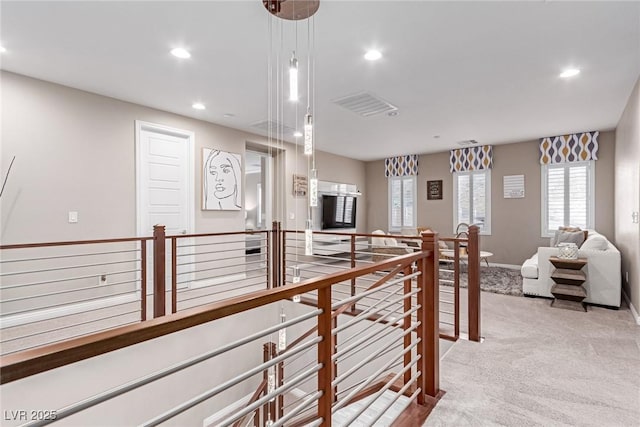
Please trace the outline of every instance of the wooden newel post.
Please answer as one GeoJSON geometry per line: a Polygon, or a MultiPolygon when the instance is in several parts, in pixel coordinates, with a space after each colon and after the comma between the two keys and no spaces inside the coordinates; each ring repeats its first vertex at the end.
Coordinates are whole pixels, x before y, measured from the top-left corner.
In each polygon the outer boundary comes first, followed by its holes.
{"type": "Polygon", "coordinates": [[[318,316],[318,335],[324,338],[318,343],[317,350],[317,357],[318,363],[322,364],[322,368],[318,372],[318,390],[322,391],[323,393],[318,402],[317,413],[319,417],[323,418],[322,427],[330,427],[332,422],[331,416],[332,416],[331,408],[334,401],[334,389],[331,384],[334,377],[333,372],[333,364],[332,359],[334,344],[331,331],[332,327],[331,294],[331,287],[325,287],[318,290],[318,307],[324,311],[318,316]]]}
{"type": "Polygon", "coordinates": [[[481,338],[481,302],[480,279],[480,255],[479,226],[471,225],[468,231],[468,245],[467,249],[468,253],[468,309],[469,339],[472,341],[480,342],[481,338]]]}
{"type": "Polygon", "coordinates": [[[422,274],[417,282],[422,285],[421,292],[422,318],[422,341],[419,347],[422,351],[421,368],[422,366],[423,390],[428,396],[435,397],[439,394],[439,262],[438,233],[428,231],[421,234],[422,238],[421,249],[429,254],[424,258],[422,258],[419,267],[422,274]]]}
{"type": "Polygon", "coordinates": [[[165,305],[165,260],[166,256],[165,245],[165,225],[154,225],[153,240],[153,246],[154,296],[154,318],[160,317],[165,315],[166,306],[165,305]]]}

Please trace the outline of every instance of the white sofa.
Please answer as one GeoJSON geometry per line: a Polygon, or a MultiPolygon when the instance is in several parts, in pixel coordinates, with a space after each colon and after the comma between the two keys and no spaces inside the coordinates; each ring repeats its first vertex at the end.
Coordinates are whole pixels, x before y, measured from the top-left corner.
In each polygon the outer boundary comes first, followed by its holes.
{"type": "Polygon", "coordinates": [[[389,237],[381,230],[376,230],[371,233],[380,237],[371,237],[372,251],[372,262],[380,262],[385,261],[393,257],[404,255],[414,252],[407,244],[399,243],[394,237],[389,237]]]}
{"type": "MultiPolygon", "coordinates": [[[[621,300],[621,255],[617,248],[602,235],[593,230],[588,230],[588,236],[578,252],[578,257],[587,258],[588,263],[583,269],[587,278],[583,286],[587,293],[587,297],[583,302],[619,308],[621,300]]],[[[549,291],[554,283],[550,276],[555,267],[549,262],[549,257],[558,255],[558,247],[539,247],[537,253],[523,263],[521,270],[523,281],[523,294],[530,296],[554,297],[549,291]]]]}

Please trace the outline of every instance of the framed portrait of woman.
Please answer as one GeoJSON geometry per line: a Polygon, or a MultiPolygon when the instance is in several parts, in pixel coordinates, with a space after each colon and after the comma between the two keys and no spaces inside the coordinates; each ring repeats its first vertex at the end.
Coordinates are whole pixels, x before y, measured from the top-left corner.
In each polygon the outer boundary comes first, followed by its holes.
{"type": "Polygon", "coordinates": [[[202,153],[202,210],[241,210],[242,206],[242,180],[241,157],[239,154],[208,148],[203,148],[202,153]]]}

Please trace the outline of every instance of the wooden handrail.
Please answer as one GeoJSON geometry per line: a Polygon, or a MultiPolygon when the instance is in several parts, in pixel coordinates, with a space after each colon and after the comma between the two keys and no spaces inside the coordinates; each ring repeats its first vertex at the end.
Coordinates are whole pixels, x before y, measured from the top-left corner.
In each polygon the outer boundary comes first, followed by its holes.
{"type": "Polygon", "coordinates": [[[399,264],[406,264],[425,258],[429,253],[417,252],[372,265],[361,266],[348,271],[329,274],[320,278],[309,279],[300,283],[272,289],[255,291],[244,295],[190,309],[137,324],[120,327],[106,331],[0,357],[0,384],[4,384],[49,370],[143,342],[245,311],[253,309],[308,292],[324,289],[336,283],[346,281],[354,277],[371,273],[382,269],[395,267],[399,264]]]}
{"type": "Polygon", "coordinates": [[[183,234],[169,235],[165,236],[168,238],[182,238],[205,237],[226,236],[230,235],[263,234],[268,234],[271,230],[243,230],[239,231],[231,232],[209,233],[183,234]]]}
{"type": "MultiPolygon", "coordinates": [[[[348,237],[352,236],[359,237],[380,237],[413,240],[419,241],[423,238],[419,235],[386,234],[382,235],[381,234],[361,233],[334,232],[320,231],[313,231],[314,234],[343,236],[348,237]]],[[[469,238],[451,237],[439,237],[439,240],[449,242],[468,242],[469,238]]],[[[304,230],[281,230],[287,233],[304,233],[304,230]]]]}
{"type": "Polygon", "coordinates": [[[146,241],[153,240],[152,236],[147,237],[120,238],[112,239],[85,240],[75,241],[66,241],[50,242],[36,243],[18,244],[0,245],[0,250],[14,249],[35,248],[39,247],[62,246],[93,244],[114,243],[131,242],[146,241]]]}

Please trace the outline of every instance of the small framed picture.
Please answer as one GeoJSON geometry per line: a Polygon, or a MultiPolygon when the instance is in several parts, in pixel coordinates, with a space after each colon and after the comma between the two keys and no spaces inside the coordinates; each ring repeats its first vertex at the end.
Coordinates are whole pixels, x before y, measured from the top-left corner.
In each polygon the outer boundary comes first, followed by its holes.
{"type": "Polygon", "coordinates": [[[305,197],[307,194],[308,181],[307,176],[293,174],[293,196],[298,197],[305,197]]]}
{"type": "Polygon", "coordinates": [[[433,180],[431,181],[427,181],[427,200],[443,200],[442,180],[433,180]]]}

